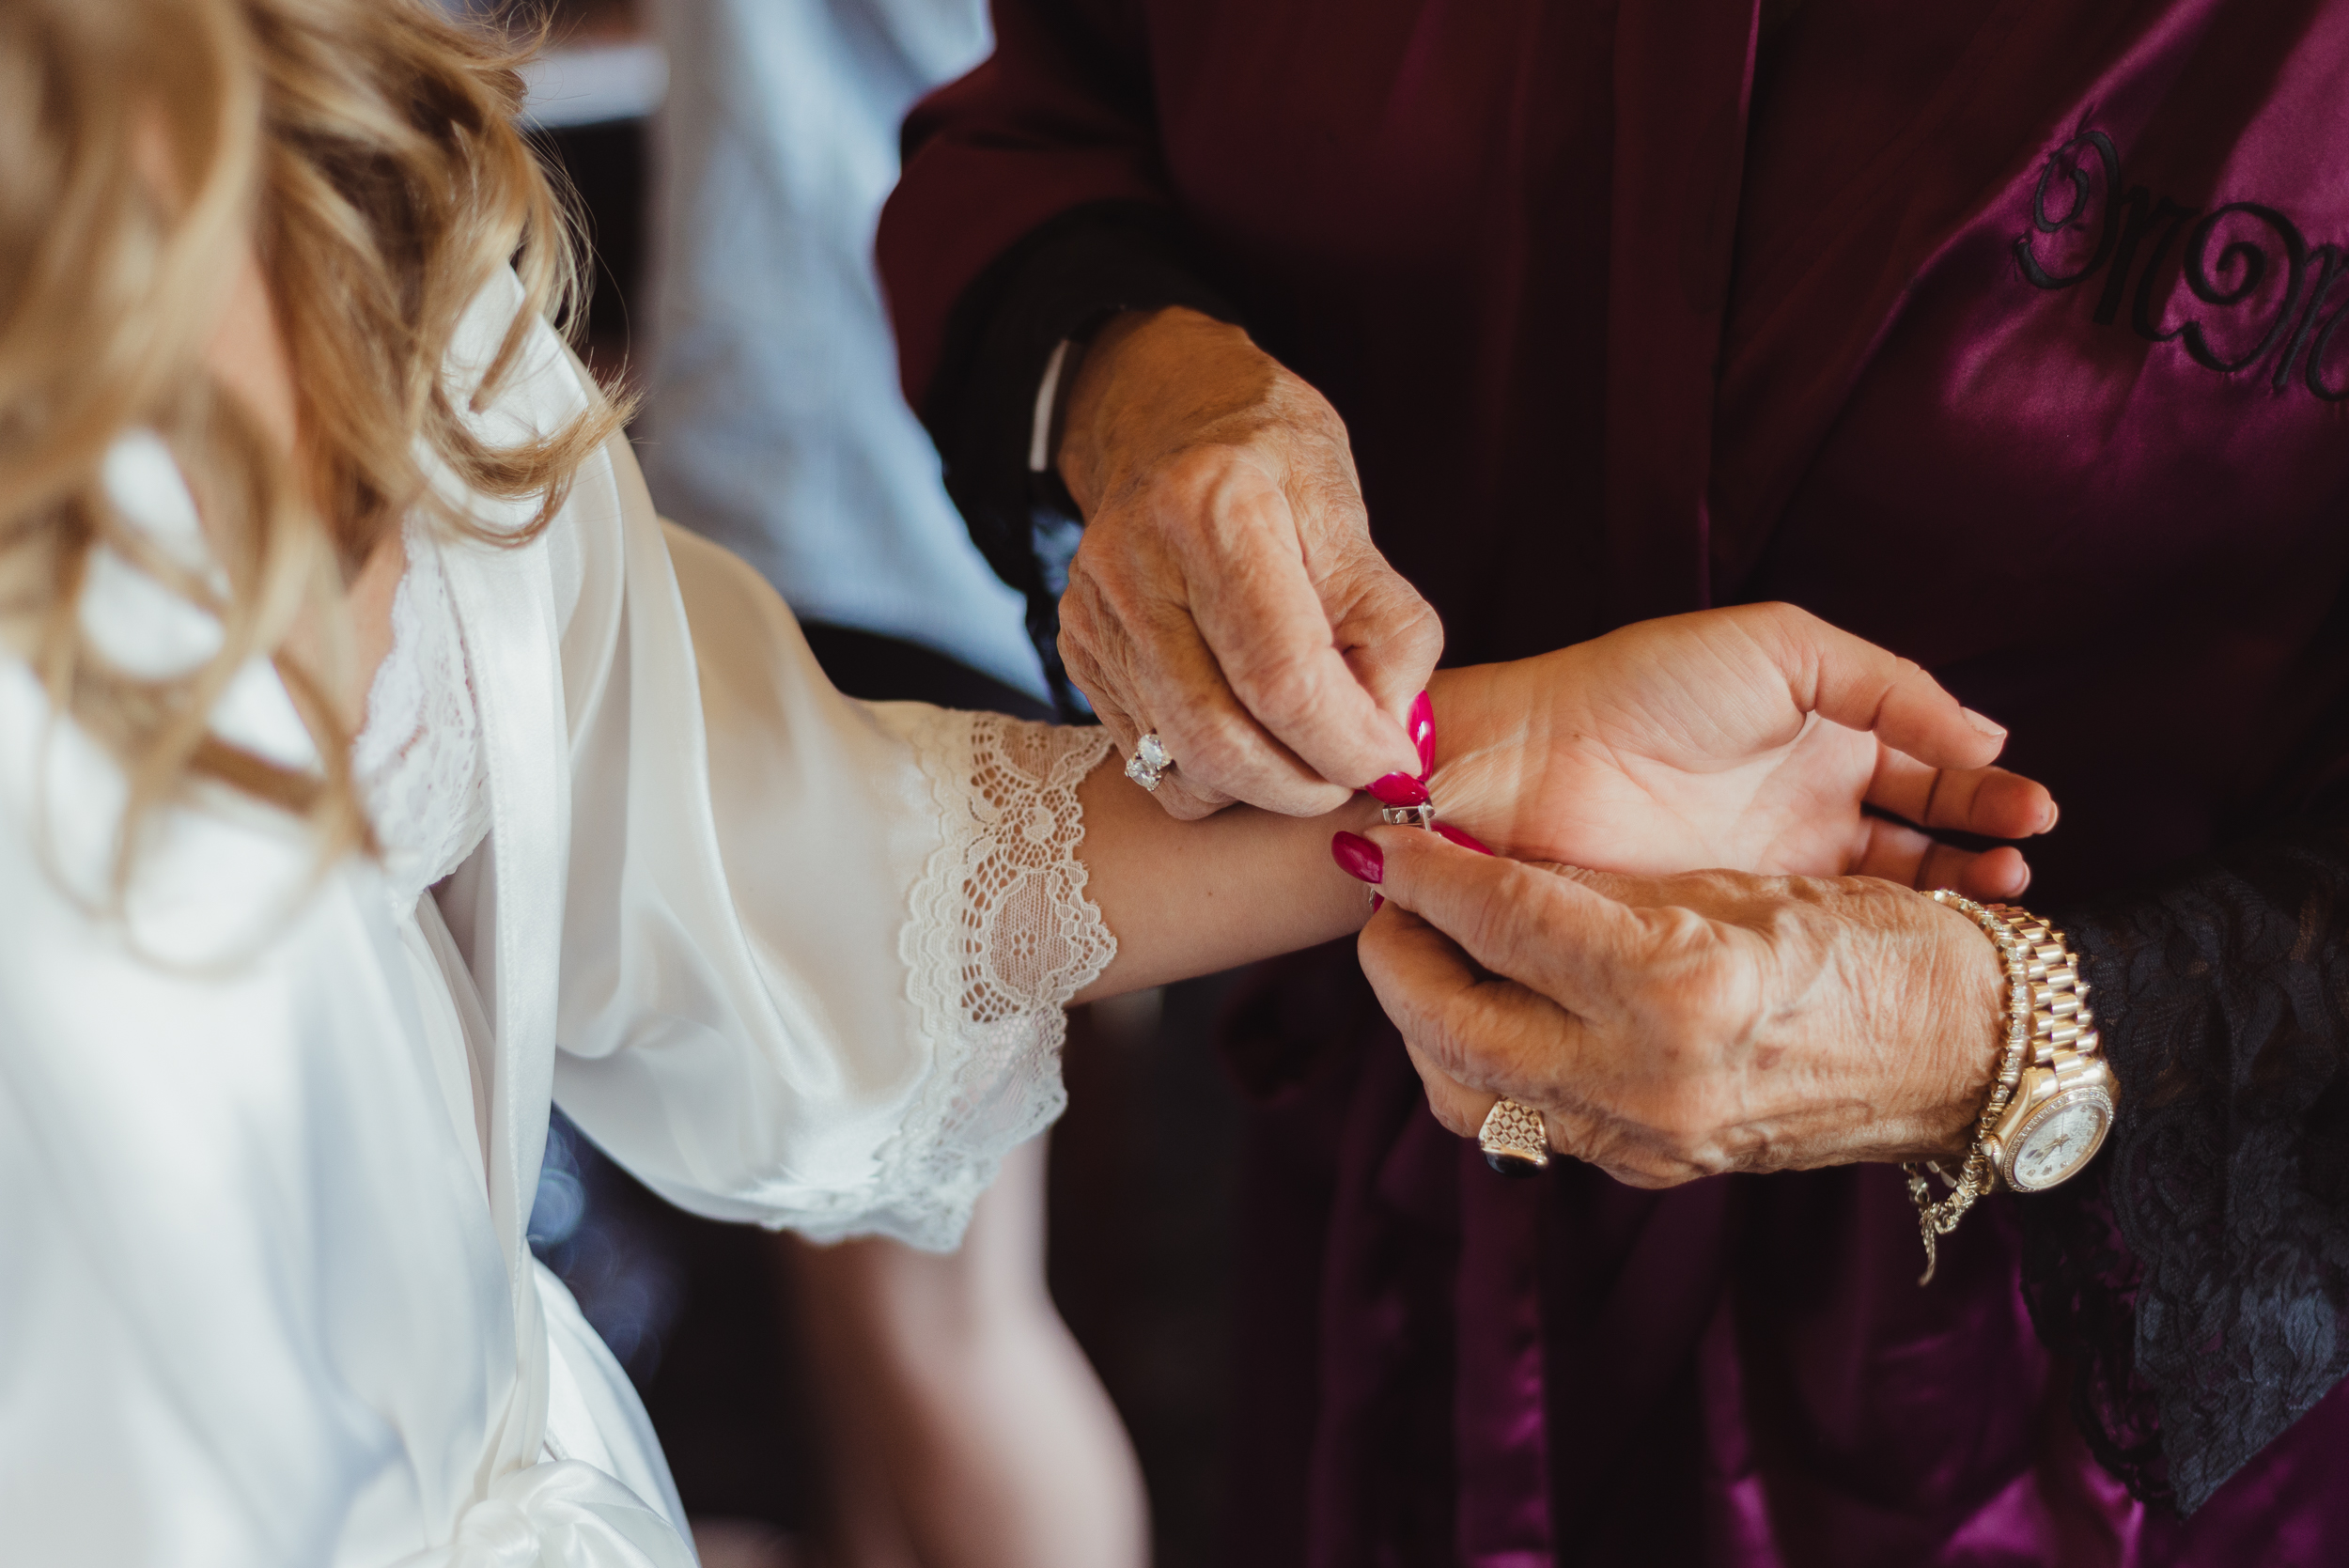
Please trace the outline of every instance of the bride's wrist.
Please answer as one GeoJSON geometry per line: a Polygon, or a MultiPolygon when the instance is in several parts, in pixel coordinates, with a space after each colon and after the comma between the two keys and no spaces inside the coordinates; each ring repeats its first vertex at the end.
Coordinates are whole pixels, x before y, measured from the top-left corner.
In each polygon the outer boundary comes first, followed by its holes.
{"type": "Polygon", "coordinates": [[[1495,701],[1497,674],[1506,666],[1486,665],[1437,671],[1428,683],[1437,736],[1433,767],[1425,782],[1439,819],[1448,822],[1505,854],[1521,786],[1521,770],[1528,753],[1522,723],[1504,722],[1505,706],[1495,701]]]}

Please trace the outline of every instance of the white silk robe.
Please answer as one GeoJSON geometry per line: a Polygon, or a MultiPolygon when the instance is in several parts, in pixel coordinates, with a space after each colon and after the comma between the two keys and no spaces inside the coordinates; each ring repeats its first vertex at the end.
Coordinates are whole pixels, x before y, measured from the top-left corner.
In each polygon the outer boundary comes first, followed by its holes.
{"type": "MultiPolygon", "coordinates": [[[[661,1566],[691,1562],[664,1467],[626,1379],[523,1240],[552,1098],[644,1181],[698,1212],[836,1236],[870,1231],[950,1247],[1002,1154],[1057,1113],[1061,1004],[1113,950],[1083,892],[1073,785],[1103,753],[1098,739],[837,696],[776,597],[740,562],[655,520],[629,449],[617,440],[585,468],[547,534],[513,550],[450,542],[443,554],[488,761],[490,833],[476,852],[411,912],[393,907],[379,865],[357,855],[325,866],[283,815],[210,789],[156,815],[123,913],[105,907],[124,782],[110,757],[54,712],[25,662],[0,651],[0,1561],[43,1564],[661,1566]]],[[[124,665],[173,668],[216,645],[210,623],[111,557],[98,563],[81,609],[93,637],[124,665]]],[[[576,365],[541,328],[528,367],[484,418],[490,434],[552,426],[583,403],[576,365]]],[[[313,757],[272,670],[257,662],[214,713],[220,734],[289,762],[313,757]]],[[[506,278],[475,307],[450,374],[483,364],[519,295],[506,278]]],[[[201,549],[182,491],[122,498],[172,548],[201,549]]],[[[472,499],[476,516],[510,527],[533,509],[472,499]]]]}

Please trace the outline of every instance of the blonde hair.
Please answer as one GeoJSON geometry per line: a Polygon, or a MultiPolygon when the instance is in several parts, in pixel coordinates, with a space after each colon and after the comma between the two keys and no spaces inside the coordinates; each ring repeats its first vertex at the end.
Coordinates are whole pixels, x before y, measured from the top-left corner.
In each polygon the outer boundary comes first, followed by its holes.
{"type": "MultiPolygon", "coordinates": [[[[559,506],[568,479],[622,417],[608,398],[544,439],[491,447],[469,429],[442,372],[461,313],[500,270],[514,265],[528,300],[471,400],[478,408],[507,380],[535,319],[572,312],[579,283],[567,212],[513,122],[522,96],[514,49],[418,0],[9,0],[0,8],[0,623],[36,668],[54,706],[115,751],[132,788],[114,884],[126,886],[140,821],[157,805],[208,778],[307,818],[328,856],[369,840],[350,770],[348,727],[330,697],[350,656],[341,601],[345,578],[412,508],[434,505],[420,452],[483,495],[541,499],[536,523],[501,543],[532,538],[559,506]],[[103,545],[218,617],[225,634],[218,654],[184,677],[148,680],[111,666],[85,637],[75,607],[92,552],[103,545]],[[301,451],[291,465],[203,366],[223,285],[249,239],[267,274],[300,398],[301,451]],[[101,461],[117,436],[150,427],[168,442],[194,490],[226,587],[170,558],[114,510],[101,479],[101,461]],[[211,737],[209,715],[233,674],[255,655],[272,657],[325,763],[322,773],[288,770],[211,737]],[[296,625],[317,628],[313,669],[287,650],[296,625]]],[[[479,534],[469,519],[439,507],[444,526],[479,534]]]]}

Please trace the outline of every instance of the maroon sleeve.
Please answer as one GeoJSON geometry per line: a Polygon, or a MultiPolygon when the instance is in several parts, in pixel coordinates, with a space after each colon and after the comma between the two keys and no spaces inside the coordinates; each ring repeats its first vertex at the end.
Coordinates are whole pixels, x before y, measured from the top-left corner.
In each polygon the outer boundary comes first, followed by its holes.
{"type": "Polygon", "coordinates": [[[2074,1410],[2093,1451],[2142,1499],[2169,1497],[2187,1514],[2349,1375],[2349,813],[2333,801],[2261,836],[2242,839],[2139,889],[2060,915],[2094,985],[2099,1028],[2123,1091],[2108,1144],[2090,1176],[2017,1203],[2024,1221],[2024,1289],[2043,1340],[2072,1371],[2074,1410]]]}
{"type": "Polygon", "coordinates": [[[881,217],[877,256],[894,317],[906,394],[916,410],[925,407],[947,346],[950,319],[963,295],[1021,239],[1072,210],[1109,202],[1170,209],[1152,108],[1144,20],[1140,0],[994,0],[995,54],[974,71],[919,103],[905,127],[903,175],[881,217]]]}
{"type": "Polygon", "coordinates": [[[1062,710],[1072,718],[1087,712],[1061,668],[1057,647],[1057,603],[1075,540],[1076,509],[1055,473],[1028,470],[1034,399],[1054,349],[1118,311],[1182,305],[1231,321],[1239,314],[1205,277],[1189,252],[1159,150],[1142,0],[996,0],[997,53],[975,71],[919,104],[907,124],[905,171],[879,225],[879,262],[895,320],[906,395],[938,444],[946,487],[989,566],[1028,600],[1027,625],[1062,710]]]}

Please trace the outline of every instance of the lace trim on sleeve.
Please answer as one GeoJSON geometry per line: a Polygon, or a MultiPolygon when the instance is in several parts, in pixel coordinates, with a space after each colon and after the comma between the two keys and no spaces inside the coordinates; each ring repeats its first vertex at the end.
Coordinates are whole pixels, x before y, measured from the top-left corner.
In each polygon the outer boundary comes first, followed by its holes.
{"type": "Polygon", "coordinates": [[[2015,1206],[2021,1218],[2024,1295],[2041,1340],[2070,1370],[2072,1417],[2098,1461],[2141,1502],[2175,1504],[2163,1449],[2157,1392],[2137,1363],[2136,1338],[2143,1267],[2123,1238],[2108,1186],[2118,1157],[2108,1155],[2077,1179],[2015,1206]]]}
{"type": "Polygon", "coordinates": [[[1059,1070],[1067,1001],[1103,970],[1116,953],[1115,939],[1086,893],[1087,870],[1075,853],[1084,832],[1077,788],[1112,748],[1105,731],[1034,724],[997,715],[941,712],[935,729],[915,738],[944,835],[915,888],[899,948],[922,1031],[935,1053],[924,1090],[907,1124],[880,1155],[883,1204],[865,1223],[928,1250],[957,1246],[977,1196],[991,1183],[1005,1154],[1048,1127],[1066,1105],[1059,1070]]]}
{"type": "Polygon", "coordinates": [[[2237,844],[2152,890],[2063,916],[2097,991],[2099,1021],[2123,1093],[2098,1179],[2026,1202],[2025,1285],[2044,1339],[2076,1364],[2075,1404],[2094,1450],[2144,1499],[2169,1496],[2187,1514],[2349,1374],[2349,1079],[2341,1067],[2349,1031],[2349,824],[2326,818],[2237,844]]]}

